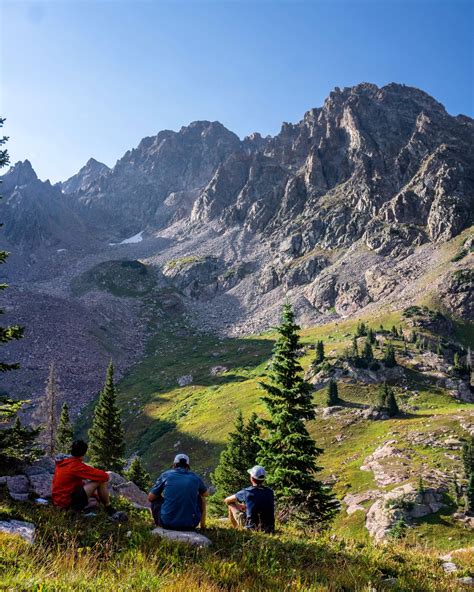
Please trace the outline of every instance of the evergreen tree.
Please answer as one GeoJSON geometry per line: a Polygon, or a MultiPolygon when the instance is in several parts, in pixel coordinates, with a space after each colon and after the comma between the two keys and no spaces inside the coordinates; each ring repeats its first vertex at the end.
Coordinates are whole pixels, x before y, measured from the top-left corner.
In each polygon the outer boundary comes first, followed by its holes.
{"type": "Polygon", "coordinates": [[[466,480],[469,479],[470,474],[474,472],[474,436],[471,436],[469,440],[463,444],[462,453],[462,459],[464,470],[466,480]]]}
{"type": "Polygon", "coordinates": [[[301,377],[302,368],[298,361],[299,339],[298,330],[291,305],[286,302],[283,307],[281,325],[277,328],[278,336],[273,352],[271,368],[271,384],[260,383],[266,394],[262,399],[269,411],[270,419],[261,422],[266,429],[265,437],[260,440],[261,450],[258,460],[268,471],[268,484],[274,488],[278,502],[288,518],[301,522],[307,525],[330,520],[340,505],[332,494],[315,476],[321,469],[316,463],[317,457],[322,453],[308,433],[304,422],[315,418],[315,412],[312,400],[311,385],[301,377]]]}
{"type": "Polygon", "coordinates": [[[234,430],[229,434],[226,448],[221,452],[219,463],[211,477],[217,493],[213,496],[213,503],[219,510],[223,509],[223,499],[249,485],[248,469],[252,468],[257,462],[257,458],[260,451],[259,443],[260,431],[257,415],[252,414],[247,424],[244,421],[242,413],[240,410],[235,421],[234,430]]]}
{"type": "Polygon", "coordinates": [[[442,349],[440,337],[439,339],[438,337],[437,346],[436,352],[438,356],[442,356],[442,349]]]}
{"type": "MultiPolygon", "coordinates": [[[[23,427],[17,415],[26,401],[16,401],[5,395],[0,395],[0,473],[15,468],[24,463],[30,462],[39,456],[40,452],[35,443],[40,430],[34,430],[23,427]]],[[[0,344],[6,344],[12,341],[22,338],[24,329],[19,326],[0,326],[0,344]]],[[[0,139],[0,169],[9,164],[9,156],[7,150],[2,147],[9,138],[3,135],[0,139]]],[[[19,368],[19,364],[0,362],[0,373],[14,370],[19,368]]],[[[8,257],[8,252],[0,249],[0,264],[4,264],[8,257]]],[[[0,291],[8,287],[6,283],[0,283],[0,291]]],[[[3,127],[5,119],[0,117],[0,128],[3,127]]],[[[0,314],[4,313],[0,308],[0,314]]]]}
{"type": "Polygon", "coordinates": [[[327,406],[331,406],[338,405],[340,402],[338,394],[338,389],[337,382],[331,379],[328,384],[327,399],[327,406]]]}
{"type": "Polygon", "coordinates": [[[379,399],[378,408],[387,412],[390,418],[399,414],[399,409],[397,401],[393,390],[384,382],[379,392],[379,399]]]}
{"type": "Polygon", "coordinates": [[[118,472],[122,471],[124,463],[124,453],[125,449],[124,438],[124,431],[122,426],[120,410],[117,405],[116,398],[116,393],[113,376],[114,371],[112,361],[111,361],[107,369],[105,386],[99,395],[99,399],[95,408],[92,426],[89,432],[89,455],[91,463],[95,466],[102,469],[118,472]]]}
{"type": "Polygon", "coordinates": [[[367,338],[372,346],[376,341],[376,336],[374,330],[371,328],[369,328],[367,334],[367,338]]]}
{"type": "Polygon", "coordinates": [[[474,472],[470,474],[470,475],[467,487],[466,494],[466,507],[467,511],[471,514],[474,514],[474,472]]]}
{"type": "Polygon", "coordinates": [[[398,331],[396,326],[394,325],[393,325],[391,330],[391,334],[395,337],[398,337],[398,331]]]}
{"type": "Polygon", "coordinates": [[[56,451],[62,453],[69,453],[72,443],[74,434],[73,433],[73,428],[70,419],[69,413],[69,409],[67,403],[64,403],[62,407],[60,416],[59,421],[56,432],[56,451]]]}
{"type": "Polygon", "coordinates": [[[356,359],[359,357],[358,345],[358,341],[356,336],[354,336],[352,342],[352,351],[351,349],[352,356],[355,360],[356,359]]]}
{"type": "Polygon", "coordinates": [[[317,340],[316,347],[315,364],[318,364],[324,361],[325,357],[324,344],[322,340],[318,341],[317,340]]]}
{"type": "Polygon", "coordinates": [[[362,357],[369,362],[371,362],[374,358],[373,351],[369,338],[367,338],[366,342],[365,342],[362,354],[362,357]]]}
{"type": "Polygon", "coordinates": [[[384,354],[383,361],[384,361],[384,365],[388,368],[394,367],[397,364],[395,354],[395,350],[394,346],[390,343],[386,347],[384,354]]]}
{"type": "Polygon", "coordinates": [[[359,322],[356,329],[356,336],[359,337],[366,336],[367,334],[367,328],[364,322],[359,322]]]}
{"type": "Polygon", "coordinates": [[[125,473],[125,477],[130,481],[131,481],[141,489],[146,492],[150,488],[151,484],[151,479],[150,475],[146,470],[142,462],[141,458],[137,454],[133,459],[128,470],[125,473]]]}

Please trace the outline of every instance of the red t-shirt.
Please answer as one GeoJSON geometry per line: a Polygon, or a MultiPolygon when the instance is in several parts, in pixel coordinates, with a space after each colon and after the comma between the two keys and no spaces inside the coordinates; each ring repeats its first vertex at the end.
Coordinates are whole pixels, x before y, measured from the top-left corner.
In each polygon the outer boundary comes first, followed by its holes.
{"type": "Polygon", "coordinates": [[[56,462],[55,471],[52,484],[52,500],[54,505],[66,508],[70,506],[72,493],[79,487],[83,486],[85,479],[93,481],[106,482],[110,479],[107,472],[92,467],[84,463],[77,457],[67,457],[56,462]]]}

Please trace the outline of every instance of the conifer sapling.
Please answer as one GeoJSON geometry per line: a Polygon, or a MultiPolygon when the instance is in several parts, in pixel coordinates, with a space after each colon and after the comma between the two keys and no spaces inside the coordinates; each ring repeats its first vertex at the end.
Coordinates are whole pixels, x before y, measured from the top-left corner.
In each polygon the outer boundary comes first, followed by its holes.
{"type": "Polygon", "coordinates": [[[62,407],[59,421],[56,433],[56,451],[62,453],[69,453],[72,443],[74,434],[73,433],[73,428],[70,419],[69,413],[69,409],[67,403],[64,403],[62,407]]]}
{"type": "Polygon", "coordinates": [[[150,475],[146,470],[140,457],[137,454],[133,459],[128,470],[125,473],[125,477],[137,485],[141,490],[146,491],[150,488],[151,484],[151,479],[150,475]]]}

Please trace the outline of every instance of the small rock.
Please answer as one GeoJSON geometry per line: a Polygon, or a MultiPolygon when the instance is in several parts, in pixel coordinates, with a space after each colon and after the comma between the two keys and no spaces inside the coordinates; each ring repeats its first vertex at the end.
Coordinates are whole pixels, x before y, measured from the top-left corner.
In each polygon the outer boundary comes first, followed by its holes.
{"type": "Polygon", "coordinates": [[[219,366],[215,366],[210,369],[210,374],[211,376],[215,376],[223,373],[228,371],[228,369],[227,367],[222,365],[217,365],[219,366]]]}
{"type": "Polygon", "coordinates": [[[199,533],[191,531],[177,531],[164,529],[160,527],[158,527],[152,530],[152,534],[171,541],[179,542],[200,547],[209,547],[212,543],[210,539],[199,533]]]}
{"type": "Polygon", "coordinates": [[[462,584],[465,585],[472,587],[474,587],[474,578],[470,576],[464,576],[466,577],[457,578],[457,581],[462,584]]]}
{"type": "Polygon", "coordinates": [[[447,573],[453,573],[458,571],[457,565],[450,561],[442,564],[443,570],[447,573]]]}
{"type": "Polygon", "coordinates": [[[183,375],[177,379],[177,382],[180,387],[183,387],[192,384],[193,380],[193,376],[191,375],[183,375]]]}
{"type": "Polygon", "coordinates": [[[33,544],[35,533],[35,528],[34,524],[27,522],[16,520],[10,520],[8,521],[0,521],[0,531],[8,533],[17,535],[21,537],[29,543],[33,544]]]}

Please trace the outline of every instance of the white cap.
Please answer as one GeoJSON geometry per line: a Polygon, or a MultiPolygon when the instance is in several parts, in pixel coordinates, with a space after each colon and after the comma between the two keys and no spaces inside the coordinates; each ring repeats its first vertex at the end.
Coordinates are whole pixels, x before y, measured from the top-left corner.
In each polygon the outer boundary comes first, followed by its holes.
{"type": "Polygon", "coordinates": [[[259,465],[257,465],[252,468],[248,470],[248,472],[253,479],[257,480],[262,480],[266,477],[266,473],[264,468],[259,465]]]}
{"type": "Polygon", "coordinates": [[[186,454],[180,453],[181,454],[177,454],[174,459],[174,464],[179,464],[183,459],[189,466],[189,458],[186,454]]]}

